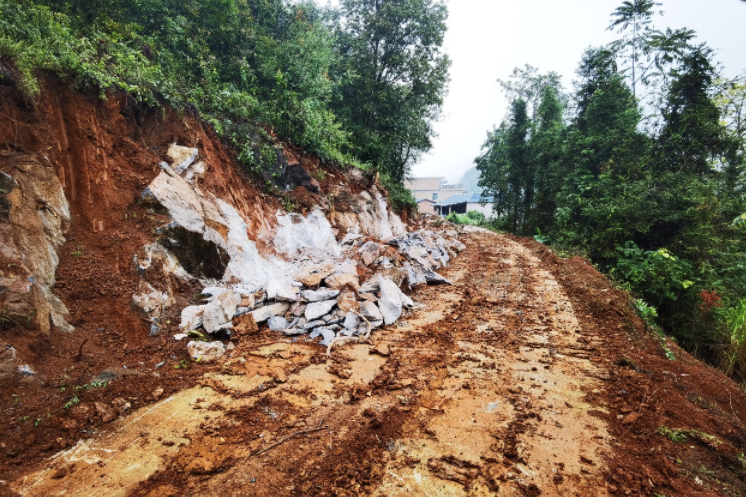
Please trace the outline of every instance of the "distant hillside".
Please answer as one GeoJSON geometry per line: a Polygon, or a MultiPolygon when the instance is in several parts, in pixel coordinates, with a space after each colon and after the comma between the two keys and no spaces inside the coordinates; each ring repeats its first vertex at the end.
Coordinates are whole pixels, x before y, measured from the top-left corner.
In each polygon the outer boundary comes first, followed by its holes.
{"type": "Polygon", "coordinates": [[[459,183],[463,184],[466,190],[470,193],[482,193],[482,188],[478,184],[480,178],[480,174],[476,167],[465,172],[459,183]]]}

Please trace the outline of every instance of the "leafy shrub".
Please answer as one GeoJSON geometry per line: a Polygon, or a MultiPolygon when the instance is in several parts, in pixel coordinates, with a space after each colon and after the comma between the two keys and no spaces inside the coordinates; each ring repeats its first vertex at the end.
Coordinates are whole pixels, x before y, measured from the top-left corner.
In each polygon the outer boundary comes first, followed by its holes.
{"type": "Polygon", "coordinates": [[[694,283],[689,279],[693,277],[691,265],[675,256],[665,249],[660,249],[656,251],[645,251],[641,249],[633,242],[629,241],[622,247],[617,247],[620,257],[611,271],[611,276],[623,282],[637,295],[656,306],[680,298],[684,291],[692,287],[694,283]]]}
{"type": "Polygon", "coordinates": [[[724,323],[723,340],[725,347],[721,364],[721,368],[726,374],[731,375],[738,373],[742,381],[746,379],[746,299],[741,299],[733,306],[721,311],[722,321],[724,323]]]}

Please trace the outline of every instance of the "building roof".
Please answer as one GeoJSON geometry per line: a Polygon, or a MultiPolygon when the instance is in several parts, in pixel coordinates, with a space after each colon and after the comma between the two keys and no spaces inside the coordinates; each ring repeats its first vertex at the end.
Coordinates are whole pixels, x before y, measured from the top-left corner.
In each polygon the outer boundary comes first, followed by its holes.
{"type": "Polygon", "coordinates": [[[492,197],[484,197],[477,193],[468,193],[466,194],[456,195],[436,204],[436,205],[441,206],[447,206],[465,203],[478,203],[483,202],[490,203],[494,202],[492,197]]]}
{"type": "Polygon", "coordinates": [[[429,202],[435,204],[435,202],[433,200],[429,199],[420,199],[422,200],[418,200],[417,203],[425,202],[429,202]]]}

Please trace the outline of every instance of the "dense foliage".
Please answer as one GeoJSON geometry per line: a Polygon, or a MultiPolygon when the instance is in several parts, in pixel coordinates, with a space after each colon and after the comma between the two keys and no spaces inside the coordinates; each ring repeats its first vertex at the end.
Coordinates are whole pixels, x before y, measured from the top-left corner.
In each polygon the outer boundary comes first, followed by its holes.
{"type": "Polygon", "coordinates": [[[530,66],[516,71],[504,86],[511,102],[507,118],[489,134],[483,153],[476,161],[485,195],[493,195],[497,228],[532,236],[567,251],[584,253],[621,284],[629,288],[661,326],[688,347],[746,380],[746,192],[744,105],[746,101],[743,78],[728,80],[720,77],[710,48],[692,44],[693,33],[688,30],[653,31],[649,22],[655,3],[647,0],[626,1],[612,16],[612,29],[620,30],[623,38],[609,46],[590,49],[584,52],[573,91],[565,93],[556,74],[543,75],[530,66]]]}
{"type": "Polygon", "coordinates": [[[260,170],[276,159],[271,139],[263,129],[268,125],[281,138],[319,155],[325,161],[365,163],[380,171],[400,202],[414,202],[399,186],[413,163],[431,147],[432,123],[438,117],[447,86],[449,61],[441,52],[447,12],[441,0],[345,0],[339,9],[319,8],[313,1],[255,0],[0,0],[0,58],[15,67],[20,87],[32,98],[39,91],[37,76],[39,69],[74,78],[78,85],[102,91],[122,88],[147,105],[164,104],[195,107],[240,152],[243,163],[260,170]]]}

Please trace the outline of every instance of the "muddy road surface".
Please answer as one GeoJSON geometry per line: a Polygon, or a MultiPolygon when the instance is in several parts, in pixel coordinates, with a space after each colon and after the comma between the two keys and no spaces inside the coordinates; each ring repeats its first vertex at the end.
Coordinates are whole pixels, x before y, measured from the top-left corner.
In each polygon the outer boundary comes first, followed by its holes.
{"type": "MultiPolygon", "coordinates": [[[[624,419],[610,426],[621,414],[609,410],[611,361],[603,357],[610,331],[582,325],[559,279],[530,246],[511,237],[471,229],[460,238],[468,247],[445,273],[454,285],[419,289],[413,296],[419,307],[398,324],[373,334],[368,344],[340,344],[330,353],[312,342],[282,338],[267,331],[242,339],[222,367],[208,369],[200,383],[115,421],[89,439],[49,458],[43,465],[8,484],[21,496],[279,496],[284,495],[561,496],[654,495],[654,489],[671,481],[637,478],[634,461],[617,467],[621,436],[635,427],[638,399],[633,399],[624,419]]],[[[641,412],[651,401],[649,397],[639,407],[641,412]]]]}

